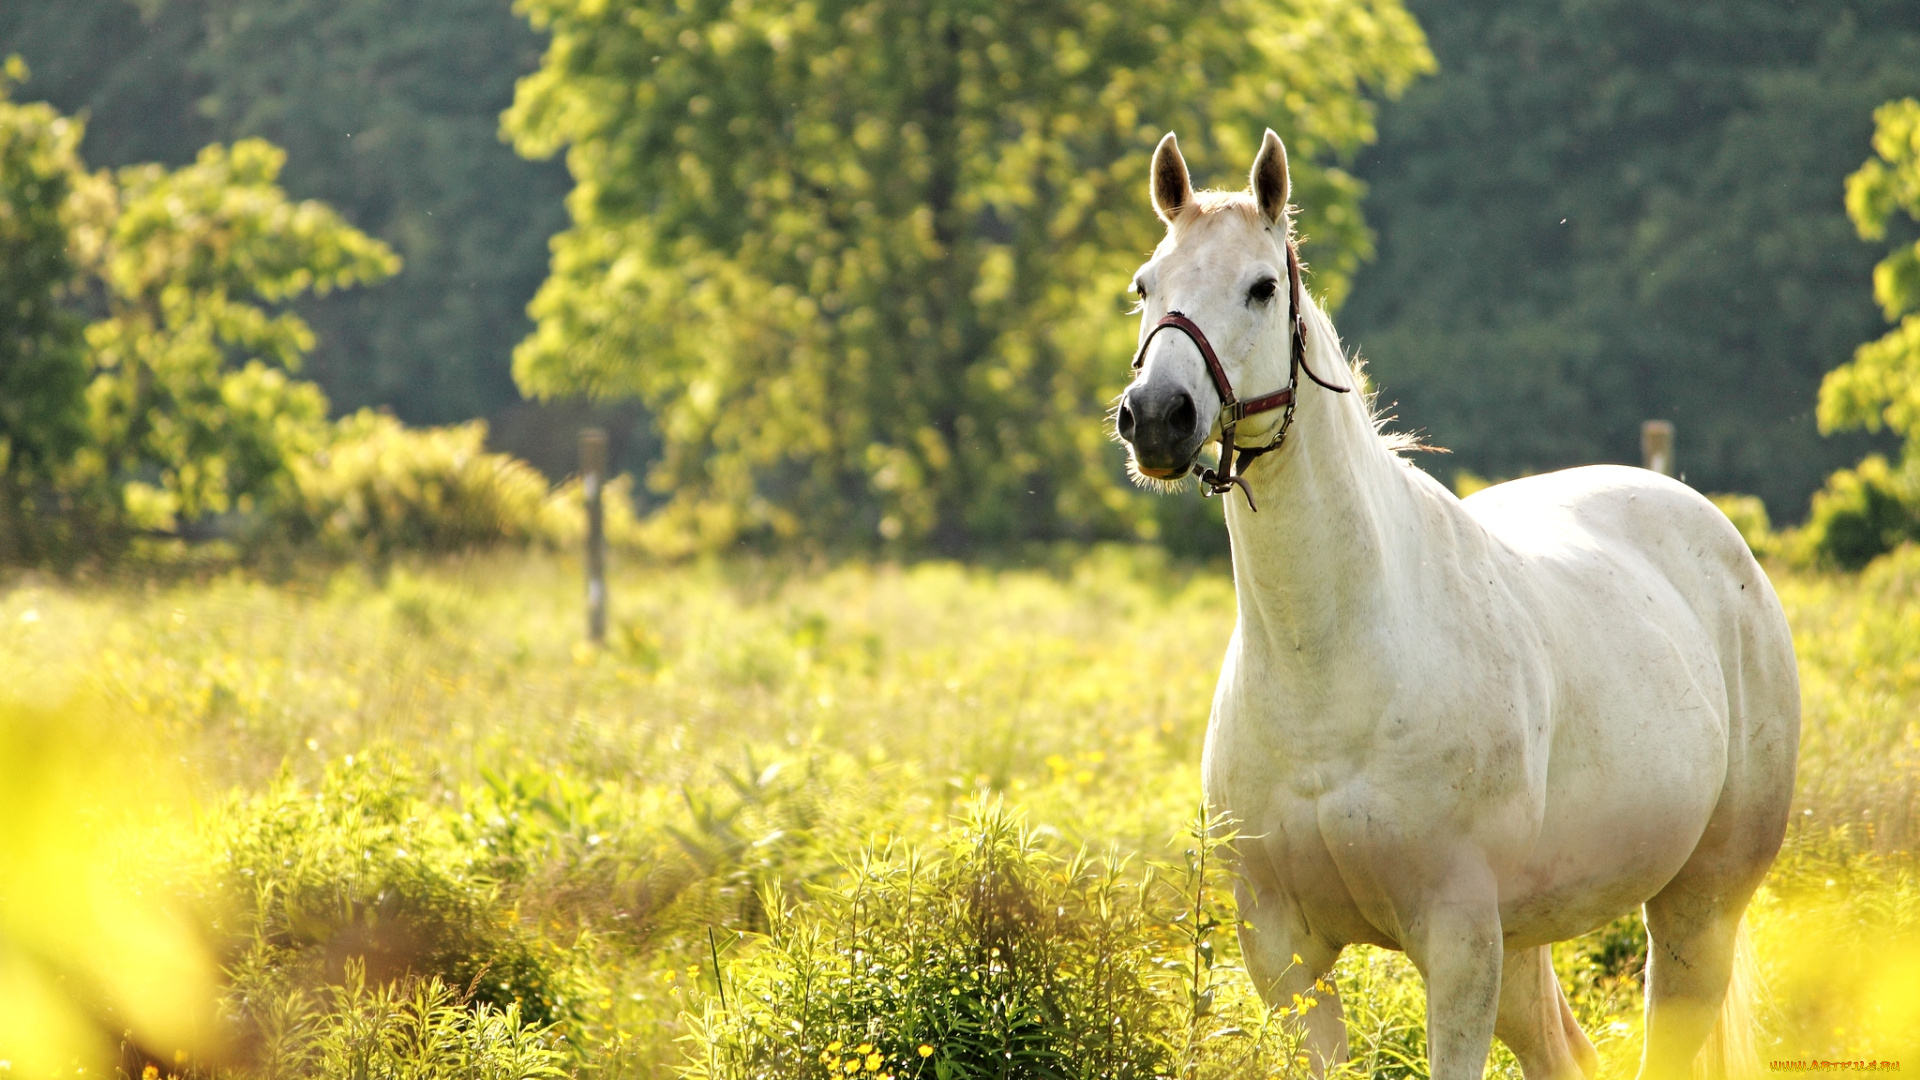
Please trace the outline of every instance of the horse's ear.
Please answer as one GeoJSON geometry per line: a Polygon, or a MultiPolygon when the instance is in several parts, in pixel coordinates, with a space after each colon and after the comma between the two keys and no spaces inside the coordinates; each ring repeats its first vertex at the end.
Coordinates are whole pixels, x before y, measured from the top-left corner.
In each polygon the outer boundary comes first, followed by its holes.
{"type": "Polygon", "coordinates": [[[1284,216],[1290,191],[1290,182],[1286,151],[1279,136],[1272,129],[1266,129],[1262,145],[1251,170],[1250,183],[1259,212],[1268,225],[1280,224],[1284,216]]]}
{"type": "Polygon", "coordinates": [[[1181,209],[1191,201],[1192,193],[1188,170],[1178,147],[1176,136],[1170,131],[1159,143],[1154,153],[1151,168],[1151,197],[1156,214],[1169,225],[1181,209]]]}

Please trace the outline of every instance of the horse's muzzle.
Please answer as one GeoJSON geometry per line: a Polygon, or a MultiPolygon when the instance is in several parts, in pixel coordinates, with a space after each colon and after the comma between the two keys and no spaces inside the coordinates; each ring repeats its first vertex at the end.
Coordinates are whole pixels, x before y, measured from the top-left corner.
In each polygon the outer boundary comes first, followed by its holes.
{"type": "Polygon", "coordinates": [[[1196,403],[1184,388],[1135,384],[1123,394],[1116,416],[1116,431],[1132,450],[1136,467],[1144,474],[1159,479],[1176,479],[1185,475],[1195,459],[1207,433],[1206,426],[1201,423],[1196,403]]]}

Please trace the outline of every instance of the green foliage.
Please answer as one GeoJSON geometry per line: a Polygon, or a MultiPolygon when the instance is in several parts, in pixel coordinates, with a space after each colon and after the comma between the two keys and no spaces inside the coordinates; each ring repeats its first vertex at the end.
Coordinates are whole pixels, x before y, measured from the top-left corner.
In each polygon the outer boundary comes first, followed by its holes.
{"type": "Polygon", "coordinates": [[[138,526],[165,529],[284,494],[291,458],[317,447],[327,408],[318,387],[288,377],[314,342],[310,328],[283,304],[309,291],[321,293],[387,277],[398,267],[386,245],[362,235],[321,203],[289,201],[275,183],[285,154],[262,141],[207,147],[194,164],[172,172],[155,165],[127,168],[88,201],[90,220],[81,235],[106,292],[110,315],[86,329],[97,373],[87,393],[92,430],[90,444],[77,463],[81,482],[121,489],[138,526]]]}
{"type": "Polygon", "coordinates": [[[934,852],[903,845],[869,848],[835,885],[817,891],[797,910],[777,907],[771,930],[728,969],[693,1029],[688,1076],[706,1078],[759,1077],[966,1080],[1013,1075],[1106,1078],[1266,1076],[1292,1074],[1298,1045],[1283,1026],[1292,1009],[1273,1016],[1249,1001],[1246,984],[1226,985],[1213,970],[1214,931],[1229,921],[1214,916],[1208,893],[1217,884],[1205,861],[1210,839],[1203,830],[1180,888],[1128,871],[1122,859],[1055,858],[1014,813],[997,803],[978,803],[934,852]]]}
{"type": "MultiPolygon", "coordinates": [[[[201,531],[227,514],[246,515],[295,500],[293,461],[318,449],[327,438],[326,399],[315,385],[292,377],[315,342],[309,325],[288,306],[302,297],[380,280],[398,269],[392,252],[319,203],[290,201],[276,183],[286,155],[260,140],[205,148],[194,163],[176,171],[150,164],[89,175],[75,154],[82,126],[44,105],[14,106],[0,83],[0,243],[7,272],[0,276],[0,427],[0,558],[15,560],[111,553],[140,531],[201,531]]],[[[6,79],[23,76],[15,62],[6,79]]]]}
{"type": "MultiPolygon", "coordinates": [[[[1828,373],[1821,387],[1819,418],[1823,432],[1862,426],[1875,431],[1885,424],[1912,444],[1920,440],[1920,242],[1898,246],[1874,267],[1874,295],[1887,319],[1901,324],[1886,336],[1858,348],[1853,361],[1828,373]]],[[[1874,157],[1847,179],[1846,207],[1863,240],[1885,240],[1888,221],[1898,212],[1920,221],[1920,100],[1910,98],[1886,103],[1875,111],[1874,157]]]]}
{"type": "Polygon", "coordinates": [[[1431,64],[1421,34],[1395,0],[1110,5],[1072,0],[1012,6],[941,0],[902,5],[846,0],[801,7],[773,2],[663,6],[636,1],[523,0],[519,8],[553,38],[541,71],[524,81],[504,123],[523,153],[542,157],[570,147],[572,228],[556,240],[552,275],[532,305],[539,327],[515,355],[516,378],[529,394],[639,395],[656,414],[666,450],[650,484],[669,499],[663,516],[705,547],[761,535],[859,547],[883,543],[955,549],[973,542],[1156,531],[1153,505],[1128,491],[1099,417],[1124,380],[1133,334],[1123,295],[1127,275],[1159,234],[1145,199],[1148,152],[1163,130],[1183,131],[1199,174],[1237,188],[1266,124],[1287,136],[1318,290],[1337,300],[1368,245],[1355,180],[1335,164],[1373,137],[1370,91],[1392,95],[1431,64]]]}
{"type": "Polygon", "coordinates": [[[1733,524],[1756,557],[1763,558],[1775,553],[1779,540],[1772,528],[1764,502],[1755,496],[1739,494],[1717,494],[1708,497],[1733,524]]]}
{"type": "Polygon", "coordinates": [[[487,1002],[472,1003],[436,978],[399,980],[367,986],[364,965],[349,961],[343,982],[314,997],[295,989],[271,1004],[272,1018],[254,1054],[258,1066],[249,1073],[260,1080],[539,1080],[566,1076],[566,1056],[554,1048],[551,1028],[523,1023],[517,1003],[500,1009],[487,1002]]]}
{"type": "Polygon", "coordinates": [[[80,338],[81,321],[64,300],[79,278],[69,250],[70,197],[83,172],[77,150],[83,129],[44,104],[22,105],[12,102],[10,83],[25,81],[25,66],[12,57],[0,77],[0,478],[0,532],[6,555],[18,554],[17,521],[23,485],[50,478],[55,466],[65,461],[85,437],[84,391],[87,369],[80,338]]]}
{"type": "Polygon", "coordinates": [[[514,81],[536,67],[542,39],[499,0],[62,0],[0,5],[0,55],[17,51],[34,66],[33,94],[69,114],[89,116],[85,156],[96,165],[188,164],[207,143],[263,138],[289,151],[282,182],[296,197],[322,200],[404,257],[405,270],[379,290],[339,292],[302,301],[300,311],[317,332],[310,373],[342,411],[384,405],[411,424],[444,424],[499,412],[520,399],[510,376],[510,350],[532,327],[523,309],[547,271],[547,239],[563,226],[567,176],[560,164],[525,162],[498,138],[499,115],[512,101],[514,81]]]}
{"type": "Polygon", "coordinates": [[[1378,232],[1379,257],[1359,274],[1339,321],[1345,337],[1364,351],[1403,423],[1454,452],[1457,464],[1486,476],[1511,476],[1597,461],[1638,462],[1638,425],[1653,416],[1676,422],[1678,467],[1700,489],[1756,493],[1779,520],[1796,520],[1827,474],[1877,448],[1867,437],[1822,440],[1809,407],[1823,375],[1881,330],[1868,290],[1873,255],[1861,247],[1837,197],[1870,137],[1873,106],[1920,89],[1920,9],[1905,0],[1703,0],[1679,5],[1657,0],[1408,0],[1432,41],[1441,71],[1380,112],[1381,140],[1354,167],[1370,188],[1365,212],[1378,232]]]}
{"type": "Polygon", "coordinates": [[[1886,853],[1920,849],[1920,546],[1907,544],[1876,560],[1857,576],[1811,576],[1787,582],[1782,595],[1795,617],[1795,647],[1801,662],[1804,721],[1798,787],[1800,812],[1811,826],[1854,829],[1854,842],[1886,853]]]}
{"type": "Polygon", "coordinates": [[[1907,540],[1920,539],[1920,488],[1910,467],[1895,468],[1881,455],[1870,455],[1854,468],[1837,470],[1814,496],[1808,519],[1796,541],[1801,553],[1816,563],[1854,572],[1907,540]]]}
{"type": "Polygon", "coordinates": [[[388,757],[362,755],[328,769],[315,791],[285,775],[257,797],[229,804],[213,827],[215,897],[232,907],[221,924],[237,983],[229,996],[242,1024],[263,1034],[271,1030],[288,993],[306,993],[327,985],[352,989],[357,978],[382,986],[412,975],[465,989],[464,997],[542,1023],[559,1016],[562,997],[553,972],[500,897],[498,873],[521,869],[489,858],[486,823],[471,826],[422,801],[420,781],[388,757]]]}
{"type": "MultiPolygon", "coordinates": [[[[826,572],[740,560],[670,567],[618,565],[612,584],[620,648],[593,650],[579,644],[578,564],[533,551],[398,567],[374,581],[358,569],[274,586],[236,572],[193,584],[22,586],[0,598],[0,675],[61,669],[99,692],[111,711],[85,761],[106,760],[115,745],[151,744],[158,760],[183,761],[215,810],[175,842],[195,856],[180,871],[128,877],[113,864],[50,880],[132,882],[144,895],[196,895],[220,915],[230,1013],[259,1037],[246,1045],[281,1049],[209,1070],[216,1077],[306,1074],[327,1031],[336,1044],[385,1047],[363,1061],[426,1067],[400,1051],[433,1013],[441,1046],[480,1031],[498,1054],[543,1043],[583,1078],[733,1074],[743,1048],[765,1050],[784,1075],[822,1072],[821,1053],[837,1054],[843,1079],[938,1080],[936,1047],[965,1069],[980,1031],[1026,1039],[1020,1011],[952,1015],[905,1001],[900,957],[923,959],[907,985],[975,987],[974,975],[1001,997],[1046,994],[1097,1017],[1103,986],[1155,1026],[1121,1030],[1071,1025],[1042,1010],[1042,1031],[1023,1046],[1111,1048],[1110,1065],[1151,1059],[1221,1078],[1289,1074],[1284,1033],[1249,1000],[1220,863],[1206,829],[1169,838],[1199,800],[1198,764],[1218,658],[1235,620],[1225,575],[1170,567],[1157,552],[1108,549],[1060,558],[1051,572],[845,565],[826,572]],[[486,959],[532,954],[556,1026],[472,1000],[453,1013],[486,959]],[[395,983],[390,950],[359,948],[383,911],[435,928],[442,958],[395,983]],[[778,1055],[782,1025],[814,1023],[810,1055],[778,1055]],[[844,1073],[849,1051],[871,1041],[885,1066],[844,1073]],[[1064,962],[1050,973],[1003,941],[1064,962]],[[814,972],[805,1004],[796,1003],[795,973],[814,972]],[[905,1038],[950,1022],[955,1039],[905,1038]],[[999,802],[999,826],[968,808],[999,802]]],[[[1764,1014],[1768,1054],[1910,1058],[1920,1049],[1920,546],[1906,546],[1857,575],[1773,571],[1796,636],[1805,706],[1794,834],[1750,924],[1773,1003],[1764,1014]]],[[[1424,1074],[1425,998],[1418,974],[1402,955],[1350,948],[1333,973],[1343,998],[1356,1074],[1414,1079],[1424,1074]]],[[[1554,950],[1567,994],[1602,1056],[1601,1080],[1629,1080],[1639,1056],[1641,938],[1632,918],[1554,950]]],[[[73,816],[47,811],[0,841],[35,845],[59,870],[92,862],[63,842],[73,816]]],[[[111,804],[143,819],[152,776],[111,786],[111,804]]],[[[27,764],[0,797],[25,797],[39,775],[25,743],[0,760],[27,764]]],[[[103,968],[131,954],[118,937],[91,944],[103,968]]],[[[1511,1056],[1496,1050],[1489,1076],[1520,1080],[1511,1056]]],[[[59,912],[70,891],[20,894],[59,912]]],[[[154,936],[130,921],[121,931],[135,944],[154,936]]]]}
{"type": "Polygon", "coordinates": [[[290,467],[298,494],[281,512],[278,538],[314,543],[337,554],[363,554],[384,561],[404,552],[449,552],[501,543],[527,544],[543,536],[548,488],[543,476],[515,458],[485,451],[485,421],[438,429],[407,429],[391,416],[363,411],[341,421],[322,450],[293,460],[290,467]]]}

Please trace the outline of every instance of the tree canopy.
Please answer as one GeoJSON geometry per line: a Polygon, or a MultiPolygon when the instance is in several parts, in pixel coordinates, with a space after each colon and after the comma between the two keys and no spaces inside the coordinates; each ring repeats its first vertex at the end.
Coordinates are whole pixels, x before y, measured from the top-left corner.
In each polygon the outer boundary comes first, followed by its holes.
{"type": "MultiPolygon", "coordinates": [[[[75,450],[86,436],[82,396],[87,376],[79,318],[69,303],[78,275],[69,251],[70,199],[82,171],[77,151],[83,128],[44,104],[19,105],[10,99],[8,84],[25,78],[26,67],[14,57],[0,76],[0,477],[41,479],[75,450]]],[[[0,503],[12,493],[0,491],[0,503]]],[[[7,528],[0,509],[0,529],[7,528]]],[[[12,546],[1,536],[0,546],[12,546]]]]}
{"type": "Polygon", "coordinates": [[[1920,8],[1903,0],[1706,0],[1683,4],[1636,0],[1408,0],[1432,39],[1441,70],[1382,112],[1380,144],[1360,156],[1355,172],[1371,186],[1366,210],[1379,235],[1377,260],[1361,271],[1340,321],[1345,338],[1365,354],[1402,419],[1454,453],[1450,462],[1496,477],[1602,460],[1638,462],[1638,424],[1656,416],[1677,423],[1679,468],[1699,488],[1762,494],[1777,517],[1796,518],[1828,472],[1861,457],[1868,438],[1822,439],[1812,414],[1822,376],[1880,330],[1867,285],[1875,252],[1861,245],[1843,211],[1843,183],[1866,149],[1876,104],[1920,89],[1920,8]]]}
{"type": "MultiPolygon", "coordinates": [[[[78,155],[83,125],[45,105],[16,106],[0,82],[0,332],[0,454],[0,558],[34,557],[36,548],[98,549],[138,528],[171,530],[252,506],[256,499],[283,493],[293,458],[316,447],[324,434],[327,400],[315,385],[292,377],[315,340],[308,324],[290,305],[302,297],[389,277],[400,265],[389,247],[351,227],[323,203],[290,200],[276,182],[285,154],[259,139],[206,147],[193,164],[174,170],[153,164],[89,173],[78,155]]],[[[11,78],[25,75],[17,59],[8,63],[11,78]]]]}
{"type": "Polygon", "coordinates": [[[572,228],[557,238],[552,274],[533,304],[538,329],[516,354],[516,377],[530,394],[640,395],[656,415],[666,451],[650,482],[691,537],[710,544],[750,535],[801,536],[826,543],[963,545],[1076,535],[1157,534],[1156,509],[1126,488],[1100,415],[1124,381],[1133,336],[1124,284],[1160,228],[1146,205],[1146,164],[1155,138],[1178,130],[1200,177],[1238,188],[1266,125],[1288,139],[1315,289],[1338,298],[1368,247],[1357,182],[1338,164],[1373,136],[1373,94],[1392,96],[1431,64],[1421,33],[1396,0],[1244,0],[1224,2],[1061,0],[1013,5],[967,0],[732,0],[663,5],[633,0],[522,0],[520,7],[553,39],[539,72],[523,81],[505,124],[524,154],[569,153],[572,228]]]}
{"type": "Polygon", "coordinates": [[[86,158],[96,166],[189,165],[208,143],[264,138],[287,151],[280,181],[295,198],[321,200],[401,254],[406,268],[380,290],[334,292],[296,305],[317,334],[308,372],[343,411],[381,404],[412,423],[443,423],[497,412],[521,400],[510,377],[510,353],[532,327],[523,309],[547,271],[547,239],[564,225],[565,172],[556,165],[522,160],[499,138],[499,114],[511,102],[514,79],[535,67],[541,40],[502,0],[61,0],[57,3],[0,3],[0,57],[18,52],[34,70],[23,91],[87,122],[86,158]]]}
{"type": "Polygon", "coordinates": [[[1822,377],[1886,330],[1871,293],[1876,247],[1861,243],[1841,204],[1844,179],[1867,153],[1875,105],[1920,92],[1920,9],[1906,0],[1407,0],[1441,66],[1379,109],[1376,145],[1366,100],[1418,65],[1401,9],[1306,0],[1221,0],[1196,6],[903,4],[860,26],[858,4],[585,3],[477,0],[64,0],[0,5],[0,55],[19,51],[35,69],[23,93],[88,121],[84,155],[96,165],[189,164],[204,144],[264,136],[289,151],[280,181],[295,198],[322,198],[407,260],[391,284],[298,302],[317,339],[307,370],[341,407],[383,404],[413,423],[498,413],[517,398],[507,356],[533,326],[522,306],[555,268],[533,353],[551,358],[569,333],[586,344],[567,383],[663,400],[768,383],[785,297],[844,305],[806,355],[852,356],[830,383],[782,382],[796,399],[862,401],[845,432],[782,407],[764,424],[751,407],[660,417],[671,444],[661,482],[697,482],[715,534],[772,527],[803,485],[834,492],[821,515],[859,533],[892,516],[906,537],[959,505],[1001,508],[926,536],[1125,532],[1211,518],[1208,505],[1163,499],[1148,510],[1114,483],[1098,424],[1032,426],[1043,401],[1079,401],[1112,319],[1110,264],[1087,261],[1091,234],[1134,257],[1148,242],[1135,188],[1147,128],[1179,130],[1204,181],[1238,186],[1254,134],[1271,122],[1309,166],[1301,197],[1318,288],[1348,293],[1337,320],[1407,424],[1454,453],[1427,465],[1504,476],[1596,460],[1635,460],[1641,419],[1676,420],[1680,468],[1699,487],[1761,493],[1779,518],[1796,518],[1825,475],[1891,438],[1860,431],[1822,439],[1814,412],[1822,377]],[[845,326],[862,295],[844,280],[818,288],[732,238],[770,235],[772,177],[802,178],[801,165],[831,173],[831,183],[802,186],[778,233],[790,245],[832,206],[829,277],[885,251],[871,296],[945,296],[923,316],[931,332],[883,347],[928,372],[929,412],[892,409],[903,385],[845,349],[915,325],[910,315],[863,330],[845,326]],[[744,345],[682,316],[671,350],[646,341],[649,390],[611,360],[640,353],[638,268],[665,265],[698,241],[680,317],[733,288],[774,290],[744,345]],[[907,207],[935,196],[925,169],[943,143],[908,144],[900,127],[935,85],[982,88],[956,104],[953,147],[985,148],[997,171],[957,172],[945,228],[965,237],[936,255],[898,256],[907,207]],[[552,266],[546,239],[566,224],[567,169],[520,159],[499,140],[498,119],[550,33],[555,47],[514,113],[512,137],[529,153],[569,149],[582,213],[552,266]],[[935,468],[915,431],[992,413],[986,435],[941,435],[949,463],[935,468]],[[699,381],[688,358],[699,334],[730,358],[699,381]],[[942,17],[977,69],[943,68],[942,17]],[[776,28],[790,44],[777,65],[751,68],[776,28]],[[704,257],[753,270],[735,283],[700,269],[704,257]],[[876,497],[876,476],[924,494],[876,497]],[[743,461],[797,443],[807,457],[743,461]],[[756,148],[802,135],[777,161],[756,148]],[[1036,452],[1001,470],[1015,439],[1036,452]],[[976,471],[978,490],[940,487],[976,471]],[[627,234],[660,210],[644,243],[627,234]],[[1264,26],[1252,41],[1224,30],[1264,26]]]}
{"type": "Polygon", "coordinates": [[[386,278],[399,269],[399,261],[386,245],[355,230],[323,203],[290,201],[276,184],[285,154],[262,140],[244,140],[231,147],[209,146],[192,165],[173,171],[157,165],[127,167],[84,194],[76,246],[89,255],[109,312],[85,330],[95,373],[87,392],[92,437],[76,466],[82,479],[119,485],[136,523],[162,528],[242,508],[286,479],[292,457],[316,445],[328,405],[318,386],[290,378],[315,340],[305,320],[283,305],[299,297],[386,278]]]}
{"type": "MultiPolygon", "coordinates": [[[[1883,424],[1904,437],[1910,449],[1920,443],[1920,241],[1898,244],[1873,270],[1874,295],[1888,321],[1899,320],[1896,329],[1858,349],[1853,361],[1828,373],[1821,387],[1819,418],[1823,431],[1860,427],[1878,431],[1883,424]]],[[[1889,221],[1900,214],[1920,222],[1920,100],[1908,98],[1883,104],[1875,113],[1874,157],[1848,178],[1846,207],[1863,240],[1886,240],[1889,221]]]]}

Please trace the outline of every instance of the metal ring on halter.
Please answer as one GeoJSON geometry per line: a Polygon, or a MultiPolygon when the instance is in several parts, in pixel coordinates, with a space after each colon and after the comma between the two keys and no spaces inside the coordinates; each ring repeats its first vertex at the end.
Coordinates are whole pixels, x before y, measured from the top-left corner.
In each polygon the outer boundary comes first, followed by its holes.
{"type": "Polygon", "coordinates": [[[1304,371],[1311,381],[1335,393],[1347,393],[1351,388],[1331,385],[1313,372],[1305,356],[1304,298],[1296,247],[1290,238],[1286,246],[1291,310],[1291,351],[1288,384],[1280,390],[1245,402],[1238,401],[1223,366],[1201,328],[1183,313],[1172,310],[1154,324],[1139,348],[1132,364],[1136,371],[1142,366],[1147,348],[1160,330],[1172,328],[1186,335],[1198,348],[1221,402],[1220,458],[1215,468],[1199,467],[1196,472],[1207,498],[1239,487],[1253,512],[1259,512],[1251,490],[1244,479],[1244,472],[1250,461],[1280,448],[1285,439],[1294,415],[1299,374],[1304,371]],[[1235,444],[1235,430],[1240,419],[1282,407],[1286,408],[1279,427],[1270,442],[1258,447],[1242,448],[1235,444]]]}

